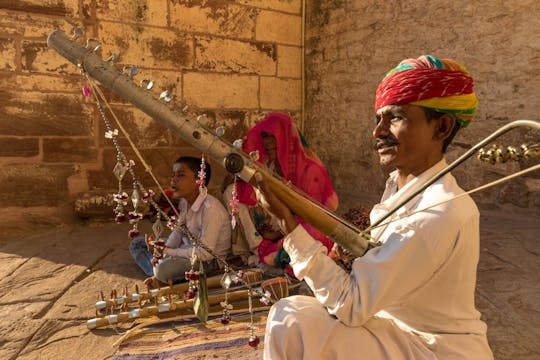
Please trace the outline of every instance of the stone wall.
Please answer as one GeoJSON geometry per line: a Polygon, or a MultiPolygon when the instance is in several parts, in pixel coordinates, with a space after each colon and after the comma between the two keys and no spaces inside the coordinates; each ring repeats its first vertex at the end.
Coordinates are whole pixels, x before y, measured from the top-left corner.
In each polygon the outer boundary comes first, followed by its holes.
{"type": "MultiPolygon", "coordinates": [[[[441,57],[453,58],[465,64],[477,82],[475,88],[480,102],[478,116],[468,128],[458,133],[454,145],[448,149],[448,160],[453,160],[497,128],[513,120],[526,119],[540,120],[537,110],[540,106],[540,38],[533,29],[540,29],[540,2],[532,0],[508,1],[468,0],[422,2],[411,0],[398,1],[358,0],[307,1],[306,32],[306,109],[305,132],[312,145],[327,165],[344,207],[370,204],[383,187],[385,174],[377,167],[377,155],[371,148],[370,136],[374,125],[373,103],[376,86],[383,76],[402,59],[428,53],[441,57]]],[[[475,198],[483,207],[498,208],[507,203],[529,210],[540,208],[540,173],[530,175],[479,193],[475,198]]],[[[536,163],[532,161],[493,166],[471,159],[453,172],[466,190],[536,163]]],[[[506,145],[519,145],[523,142],[538,142],[539,131],[519,130],[500,138],[499,142],[506,145]]]]}
{"type": "MultiPolygon", "coordinates": [[[[53,0],[1,1],[0,8],[0,200],[1,236],[9,229],[40,223],[47,225],[62,223],[73,213],[73,202],[78,199],[78,211],[83,213],[106,203],[105,195],[117,186],[112,170],[116,161],[116,154],[111,142],[104,138],[104,126],[92,98],[84,98],[81,92],[82,82],[78,68],[47,47],[45,38],[57,28],[71,35],[74,27],[85,28],[85,38],[76,40],[84,44],[86,38],[97,38],[102,45],[98,53],[105,59],[116,53],[121,54],[117,66],[120,71],[126,64],[139,66],[140,70],[133,80],[153,79],[157,82],[152,91],[156,97],[165,89],[175,94],[171,107],[181,109],[188,103],[193,114],[207,113],[210,127],[226,126],[225,139],[232,141],[241,136],[264,112],[272,110],[288,111],[298,118],[301,110],[301,0],[53,0]]],[[[105,91],[113,109],[161,182],[167,184],[172,162],[181,154],[200,155],[198,151],[192,148],[131,105],[105,91]]],[[[215,165],[215,177],[210,190],[216,193],[224,170],[215,165]]],[[[139,163],[138,174],[150,188],[151,183],[139,163]]],[[[129,158],[135,157],[121,138],[121,143],[129,158]]]]}
{"type": "MultiPolygon", "coordinates": [[[[117,187],[111,171],[116,160],[114,148],[104,136],[104,127],[92,99],[81,95],[82,82],[77,68],[46,47],[46,37],[56,28],[71,34],[73,27],[83,27],[88,37],[99,39],[102,45],[99,52],[103,59],[120,52],[119,70],[126,64],[137,64],[141,70],[133,80],[156,79],[155,95],[166,89],[176,94],[172,107],[181,108],[187,103],[194,114],[207,113],[210,127],[225,126],[228,141],[240,137],[266,110],[290,111],[304,130],[307,139],[326,164],[340,196],[343,210],[356,205],[370,205],[380,193],[386,176],[379,168],[369,139],[374,124],[372,107],[376,85],[385,73],[401,59],[427,53],[464,62],[476,80],[480,105],[478,117],[469,128],[459,133],[447,156],[451,161],[495,129],[512,120],[526,118],[535,119],[540,85],[540,39],[530,30],[539,28],[540,5],[537,1],[495,2],[486,0],[445,2],[437,0],[421,5],[414,1],[334,0],[306,2],[306,115],[302,123],[301,0],[108,0],[23,0],[0,3],[0,220],[1,230],[21,221],[46,226],[63,222],[72,215],[76,198],[89,208],[108,201],[102,196],[117,187]]],[[[200,154],[133,106],[107,93],[109,101],[160,180],[166,184],[171,162],[180,154],[200,154]]],[[[485,207],[498,208],[507,202],[524,209],[540,209],[540,180],[537,173],[483,192],[475,198],[485,207]]],[[[493,166],[472,159],[454,171],[463,187],[469,189],[529,165],[533,161],[493,166]]],[[[500,139],[503,144],[516,145],[538,139],[538,132],[520,129],[500,139]]],[[[217,171],[210,188],[216,194],[223,172],[219,166],[213,166],[217,171]]],[[[142,171],[144,183],[149,177],[142,171]]]]}

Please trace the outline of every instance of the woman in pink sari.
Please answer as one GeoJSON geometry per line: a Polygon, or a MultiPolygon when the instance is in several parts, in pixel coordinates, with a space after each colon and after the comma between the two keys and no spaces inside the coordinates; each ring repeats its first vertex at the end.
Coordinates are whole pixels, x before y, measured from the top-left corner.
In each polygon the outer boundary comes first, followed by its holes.
{"type": "MultiPolygon", "coordinates": [[[[326,170],[319,159],[313,152],[302,145],[302,138],[292,118],[287,114],[279,112],[270,112],[263,119],[246,133],[244,145],[244,150],[248,153],[258,150],[259,156],[258,161],[268,167],[271,172],[280,176],[312,199],[331,210],[336,210],[338,206],[338,199],[326,170]]],[[[288,264],[288,256],[282,248],[283,236],[263,221],[255,226],[263,237],[258,249],[260,261],[273,266],[283,266],[288,264]]],[[[243,183],[238,188],[240,202],[249,205],[256,205],[255,193],[249,184],[243,183]]],[[[333,245],[332,241],[313,227],[299,219],[299,221],[313,237],[320,241],[330,251],[333,245]]]]}

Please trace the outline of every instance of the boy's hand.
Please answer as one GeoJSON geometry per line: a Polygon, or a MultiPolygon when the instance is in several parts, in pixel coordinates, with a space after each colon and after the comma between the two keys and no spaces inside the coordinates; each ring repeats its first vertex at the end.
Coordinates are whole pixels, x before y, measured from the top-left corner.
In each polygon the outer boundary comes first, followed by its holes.
{"type": "Polygon", "coordinates": [[[146,241],[147,250],[151,253],[153,253],[154,248],[153,243],[154,240],[152,235],[145,234],[145,243],[146,241]]]}

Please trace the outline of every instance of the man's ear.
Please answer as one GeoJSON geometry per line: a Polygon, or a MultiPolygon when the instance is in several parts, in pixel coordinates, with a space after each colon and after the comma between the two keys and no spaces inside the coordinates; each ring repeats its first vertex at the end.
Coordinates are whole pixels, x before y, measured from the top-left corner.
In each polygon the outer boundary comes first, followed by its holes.
{"type": "Polygon", "coordinates": [[[434,138],[438,139],[443,141],[451,135],[455,125],[456,121],[455,117],[451,114],[445,113],[441,117],[437,119],[437,125],[435,131],[434,138]]]}

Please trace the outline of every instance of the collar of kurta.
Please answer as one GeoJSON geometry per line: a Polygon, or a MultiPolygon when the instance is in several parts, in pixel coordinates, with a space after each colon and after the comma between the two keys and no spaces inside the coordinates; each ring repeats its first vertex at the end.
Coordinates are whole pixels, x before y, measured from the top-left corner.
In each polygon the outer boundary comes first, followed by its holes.
{"type": "MultiPolygon", "coordinates": [[[[409,181],[404,187],[397,191],[397,170],[391,173],[386,183],[386,188],[379,204],[374,205],[370,214],[370,219],[373,224],[384,216],[401,201],[416,191],[431,178],[447,166],[446,160],[444,158],[418,176],[409,181]]],[[[411,209],[420,201],[422,194],[418,194],[417,196],[398,209],[391,217],[406,217],[411,209]]],[[[388,226],[388,222],[387,224],[371,230],[371,234],[374,239],[378,239],[388,226]]]]}
{"type": "MultiPolygon", "coordinates": [[[[194,212],[199,212],[200,208],[206,199],[208,195],[208,192],[206,187],[202,187],[204,188],[200,188],[199,195],[189,209],[190,210],[194,212]]],[[[186,199],[182,198],[181,200],[180,198],[179,206],[180,210],[185,209],[187,212],[188,203],[186,199]]]]}
{"type": "MultiPolygon", "coordinates": [[[[380,205],[388,210],[393,208],[401,201],[417,190],[431,178],[446,167],[447,163],[445,158],[442,158],[441,160],[421,174],[411,180],[403,187],[399,190],[397,190],[397,170],[391,173],[386,183],[386,188],[381,201],[380,205]]],[[[415,206],[421,197],[421,193],[413,199],[410,200],[410,201],[397,211],[396,215],[400,216],[407,212],[410,209],[415,206]]]]}

